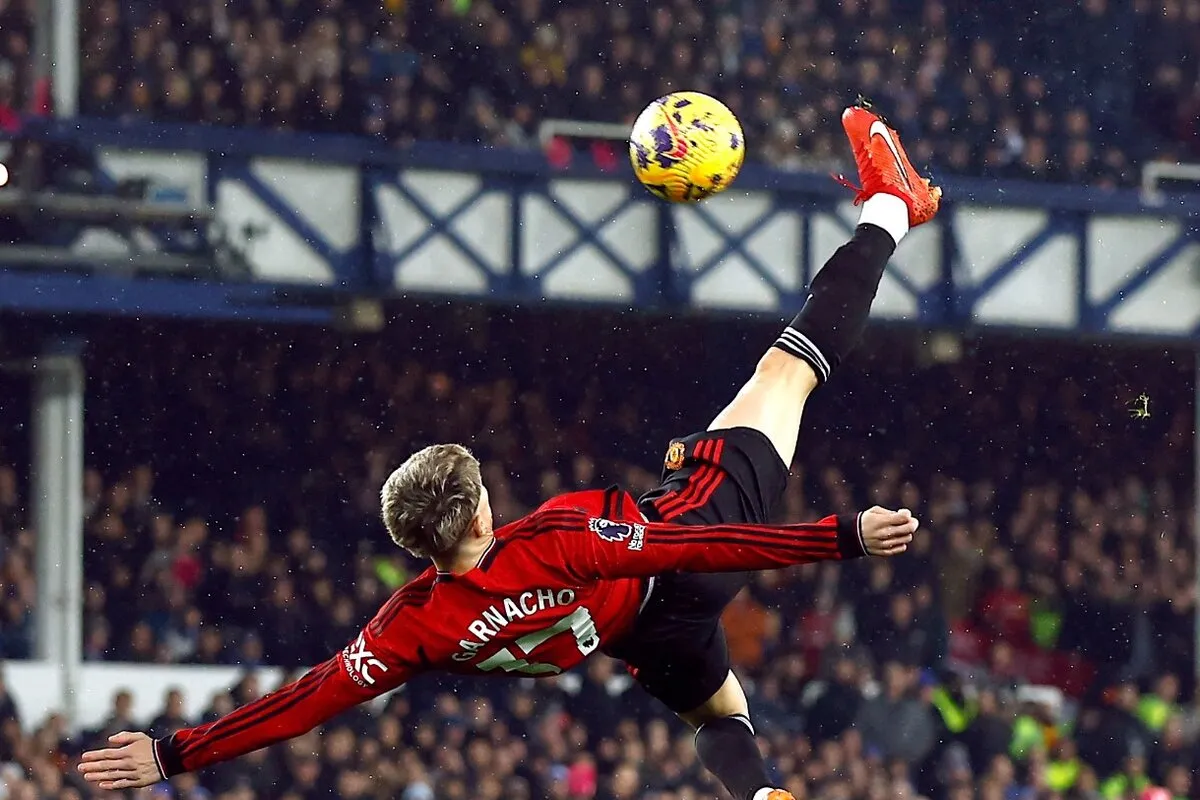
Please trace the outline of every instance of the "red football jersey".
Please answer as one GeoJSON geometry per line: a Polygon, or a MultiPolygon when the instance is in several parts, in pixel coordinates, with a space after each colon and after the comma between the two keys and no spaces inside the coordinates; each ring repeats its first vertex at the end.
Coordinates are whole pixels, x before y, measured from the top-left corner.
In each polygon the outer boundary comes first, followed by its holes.
{"type": "Polygon", "coordinates": [[[476,568],[455,576],[430,568],[395,593],[351,644],[304,677],[208,725],[184,730],[156,742],[155,753],[166,776],[224,761],[305,732],[346,709],[398,687],[418,673],[431,670],[480,675],[546,676],[569,670],[599,648],[612,644],[630,630],[655,575],[671,572],[730,572],[766,569],[864,555],[856,517],[830,517],[813,524],[688,526],[647,522],[628,493],[615,490],[572,493],[553,499],[525,518],[501,528],[476,568]]]}

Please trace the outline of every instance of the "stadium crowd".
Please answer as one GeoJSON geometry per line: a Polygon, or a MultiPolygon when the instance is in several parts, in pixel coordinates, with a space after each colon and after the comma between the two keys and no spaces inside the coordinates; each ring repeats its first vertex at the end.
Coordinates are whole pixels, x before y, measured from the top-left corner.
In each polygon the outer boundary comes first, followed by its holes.
{"type": "Polygon", "coordinates": [[[11,133],[20,127],[20,112],[29,108],[31,79],[30,75],[32,38],[33,4],[30,0],[6,0],[0,3],[0,136],[11,133]]]}
{"type": "Polygon", "coordinates": [[[94,0],[84,4],[82,111],[95,116],[370,135],[401,145],[430,138],[530,148],[543,119],[630,123],[648,100],[672,90],[696,89],[720,96],[741,116],[755,156],[786,168],[826,166],[842,151],[836,119],[859,92],[875,99],[912,143],[914,160],[940,172],[1113,185],[1134,181],[1134,164],[1147,157],[1200,156],[1200,87],[1194,54],[1200,45],[1200,0],[1088,0],[1076,3],[959,4],[936,0],[772,0],[756,2],[676,0],[658,4],[477,0],[368,4],[337,0],[298,4],[281,0],[152,4],[94,0]]]}
{"type": "MultiPolygon", "coordinates": [[[[727,613],[733,657],[751,685],[754,716],[780,779],[800,798],[1125,798],[1153,783],[1190,798],[1200,730],[1200,706],[1192,706],[1194,552],[1188,534],[1191,410],[1179,390],[1189,379],[1168,353],[981,344],[959,363],[922,365],[897,342],[879,340],[813,400],[785,512],[794,520],[876,503],[912,507],[926,525],[914,551],[897,561],[811,567],[763,576],[727,613]],[[1150,419],[1132,420],[1126,406],[1141,391],[1155,399],[1150,419]]],[[[378,488],[389,466],[430,441],[465,440],[480,455],[498,519],[509,521],[559,491],[619,481],[638,491],[651,485],[668,438],[703,425],[742,379],[773,327],[739,322],[500,311],[440,305],[410,308],[386,335],[113,327],[88,354],[85,646],[87,659],[304,668],[345,645],[388,593],[418,567],[392,547],[375,521],[378,488]],[[746,366],[696,375],[699,353],[706,363],[746,366]]],[[[182,798],[222,797],[589,798],[682,800],[713,795],[682,730],[661,717],[614,663],[600,658],[583,673],[532,685],[422,678],[378,712],[359,712],[292,744],[175,784],[172,794],[182,798]]],[[[0,519],[0,656],[19,659],[29,653],[33,552],[19,428],[1,433],[0,519]]],[[[0,695],[0,798],[86,796],[66,766],[105,730],[69,738],[59,720],[13,722],[16,705],[0,695]]],[[[105,729],[152,727],[157,733],[186,723],[173,697],[156,720],[132,719],[120,697],[105,729]]],[[[213,714],[263,689],[250,680],[213,702],[213,714]]]]}

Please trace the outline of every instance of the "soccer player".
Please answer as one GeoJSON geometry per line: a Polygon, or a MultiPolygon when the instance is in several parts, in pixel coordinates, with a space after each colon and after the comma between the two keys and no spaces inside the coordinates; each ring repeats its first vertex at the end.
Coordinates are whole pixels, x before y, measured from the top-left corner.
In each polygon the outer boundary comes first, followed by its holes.
{"type": "Polygon", "coordinates": [[[640,684],[696,730],[696,747],[704,764],[738,800],[788,800],[792,795],[772,786],[754,736],[745,695],[732,671],[719,618],[728,602],[747,584],[747,572],[863,555],[890,556],[904,552],[918,524],[909,512],[875,508],[810,524],[769,525],[784,491],[806,399],[831,373],[860,338],[886,262],[910,227],[929,221],[938,211],[941,192],[913,170],[896,134],[864,103],[842,115],[861,179],[861,218],[852,240],[837,251],[813,280],[806,305],[757,364],[754,374],[706,430],[670,442],[660,486],[637,501],[617,488],[562,495],[522,519],[495,530],[478,462],[460,445],[434,445],[413,455],[388,478],[381,492],[383,521],[393,541],[413,554],[432,559],[433,566],[395,593],[352,643],[302,678],[211,723],[156,740],[130,731],[112,736],[109,748],[85,753],[79,770],[103,789],[136,788],[236,757],[306,732],[347,709],[396,688],[418,673],[433,670],[479,675],[542,676],[560,674],[597,650],[624,660],[640,684]]]}

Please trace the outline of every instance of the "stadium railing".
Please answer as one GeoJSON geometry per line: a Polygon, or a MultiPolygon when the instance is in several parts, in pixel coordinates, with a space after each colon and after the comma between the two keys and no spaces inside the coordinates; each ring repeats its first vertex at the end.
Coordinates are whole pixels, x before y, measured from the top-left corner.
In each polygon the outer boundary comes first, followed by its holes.
{"type": "MultiPolygon", "coordinates": [[[[668,206],[640,189],[623,163],[611,173],[586,162],[555,170],[542,154],[432,143],[399,150],[357,138],[84,120],[33,120],[26,135],[47,142],[68,142],[95,155],[96,169],[112,179],[142,179],[195,210],[212,207],[209,235],[246,264],[245,282],[264,294],[237,302],[313,310],[315,297],[425,293],[496,300],[555,300],[664,309],[691,307],[772,312],[797,305],[812,274],[853,229],[857,217],[847,195],[824,175],[777,172],[748,164],[733,190],[697,206],[668,206]]],[[[1200,194],[1169,195],[1151,206],[1135,191],[1098,191],[1080,187],[947,179],[945,210],[934,223],[912,234],[889,268],[874,310],[878,318],[957,328],[977,325],[1195,338],[1200,330],[1200,282],[1194,266],[1200,255],[1200,194]]],[[[55,302],[31,277],[0,273],[0,302],[12,308],[55,302]]],[[[104,304],[108,292],[78,292],[79,303],[104,304]]],[[[147,295],[140,312],[150,314],[162,299],[147,295]]]]}

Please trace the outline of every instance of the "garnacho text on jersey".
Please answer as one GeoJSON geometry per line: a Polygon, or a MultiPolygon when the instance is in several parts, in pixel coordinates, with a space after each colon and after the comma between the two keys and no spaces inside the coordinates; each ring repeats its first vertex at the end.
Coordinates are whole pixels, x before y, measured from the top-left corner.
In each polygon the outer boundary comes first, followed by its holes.
{"type": "Polygon", "coordinates": [[[467,625],[469,638],[464,638],[459,641],[460,652],[453,655],[452,660],[459,662],[470,661],[486,643],[499,634],[502,629],[515,620],[534,616],[544,611],[573,604],[577,596],[572,589],[551,590],[547,589],[539,589],[532,591],[526,591],[516,596],[503,598],[501,602],[483,609],[480,617],[467,625]]]}

